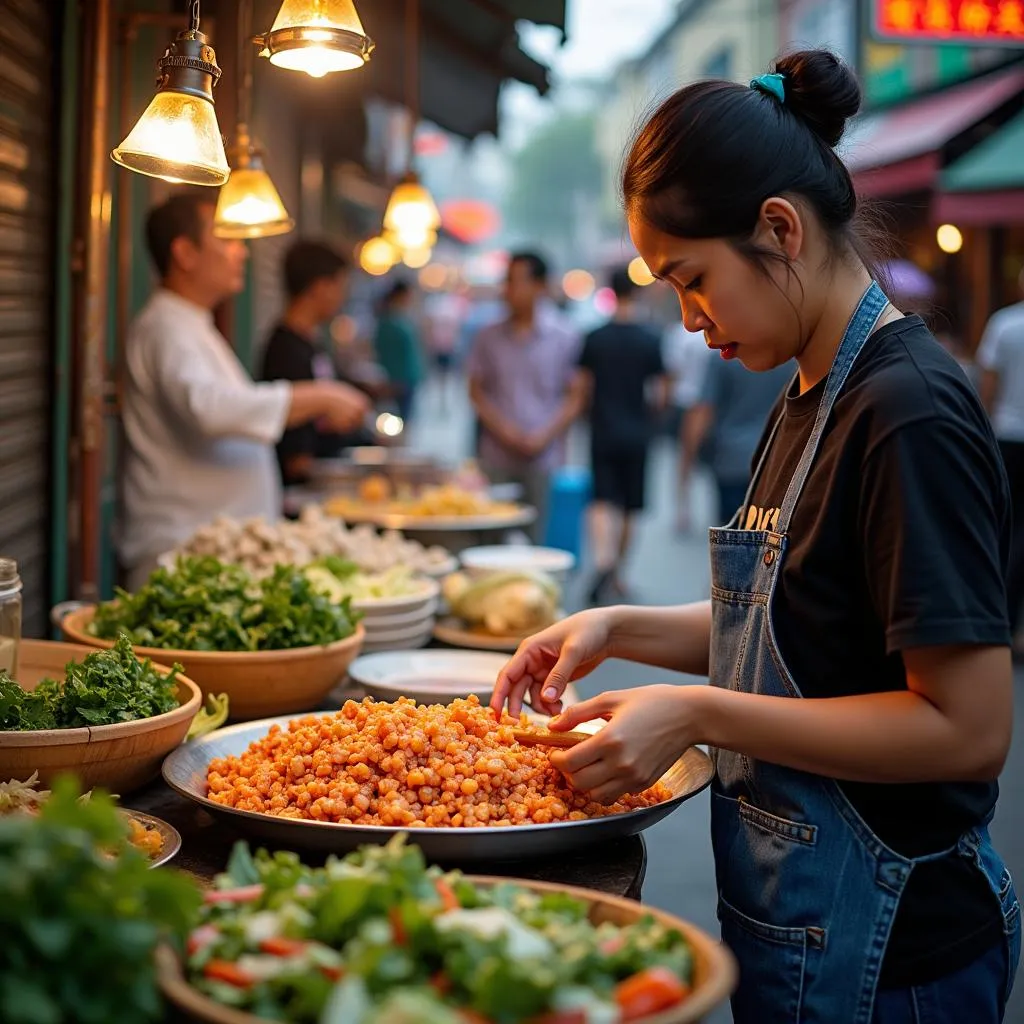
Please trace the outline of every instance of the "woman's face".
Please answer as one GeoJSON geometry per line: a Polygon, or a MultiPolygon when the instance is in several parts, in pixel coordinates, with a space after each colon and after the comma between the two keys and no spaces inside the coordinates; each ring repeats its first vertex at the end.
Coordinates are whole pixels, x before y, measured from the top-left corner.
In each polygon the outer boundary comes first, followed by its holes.
{"type": "Polygon", "coordinates": [[[801,287],[802,277],[799,259],[800,239],[793,236],[792,223],[781,228],[763,217],[751,241],[791,260],[789,269],[782,260],[768,260],[765,273],[723,239],[683,239],[660,231],[633,213],[629,218],[629,231],[634,244],[652,272],[674,288],[680,304],[683,324],[690,331],[704,333],[706,343],[727,359],[739,359],[749,370],[766,371],[795,358],[805,342],[805,308],[810,297],[801,287]]]}

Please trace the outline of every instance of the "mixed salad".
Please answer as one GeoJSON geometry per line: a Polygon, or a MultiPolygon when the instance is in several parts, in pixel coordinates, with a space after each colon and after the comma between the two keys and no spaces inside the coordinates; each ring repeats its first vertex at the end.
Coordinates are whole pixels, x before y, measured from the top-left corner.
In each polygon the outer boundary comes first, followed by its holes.
{"type": "Polygon", "coordinates": [[[591,923],[585,902],[559,891],[541,895],[511,883],[484,888],[457,874],[426,866],[421,851],[399,835],[384,847],[367,847],[315,869],[303,866],[294,853],[251,853],[243,843],[236,847],[226,872],[206,894],[200,922],[188,939],[186,969],[190,983],[214,1000],[267,1019],[312,1024],[608,1024],[641,1019],[677,1005],[689,996],[692,971],[691,951],[683,935],[648,916],[626,927],[591,923]]]}
{"type": "Polygon", "coordinates": [[[116,600],[99,605],[89,629],[94,636],[111,639],[124,632],[135,645],[155,648],[200,651],[266,651],[325,645],[352,636],[359,615],[351,610],[348,600],[335,601],[319,592],[298,568],[278,565],[269,576],[255,580],[247,570],[207,557],[178,559],[173,568],[158,568],[135,595],[119,589],[116,600]]]}

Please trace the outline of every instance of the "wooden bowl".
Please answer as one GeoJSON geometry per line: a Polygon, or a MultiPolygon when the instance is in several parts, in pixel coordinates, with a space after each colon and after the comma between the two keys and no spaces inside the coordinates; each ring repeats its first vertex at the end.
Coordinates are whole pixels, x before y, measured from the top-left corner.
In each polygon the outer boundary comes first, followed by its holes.
{"type": "MultiPolygon", "coordinates": [[[[344,676],[350,664],[360,651],[365,635],[363,625],[359,623],[351,637],[323,646],[255,652],[213,652],[134,647],[136,655],[167,663],[178,662],[205,693],[228,694],[230,719],[240,721],[315,710],[344,676]]],[[[95,605],[88,605],[73,611],[62,620],[61,628],[67,638],[77,643],[99,648],[111,648],[114,642],[90,635],[87,628],[95,615],[95,605]]]]}
{"type": "MultiPolygon", "coordinates": [[[[590,918],[594,923],[611,922],[620,926],[627,925],[648,914],[663,924],[682,933],[692,949],[694,969],[692,994],[685,1002],[671,1010],[637,1019],[636,1024],[692,1024],[701,1020],[729,997],[735,986],[738,975],[736,963],[731,953],[719,942],[693,925],[666,912],[631,900],[592,890],[550,883],[486,876],[466,876],[473,882],[486,887],[510,882],[537,893],[557,892],[571,895],[590,904],[590,918]]],[[[166,998],[190,1019],[211,1024],[268,1024],[268,1020],[218,1003],[188,984],[177,956],[167,946],[157,949],[157,971],[159,984],[166,998]]]]}
{"type": "MultiPolygon", "coordinates": [[[[142,786],[158,775],[162,760],[184,740],[190,725],[201,704],[200,687],[181,674],[177,678],[179,706],[174,710],[148,718],[124,723],[76,728],[30,731],[0,731],[0,782],[14,778],[25,781],[37,770],[42,784],[48,786],[61,772],[71,772],[78,776],[84,790],[99,786],[121,796],[142,786]]],[[[18,681],[30,691],[46,676],[63,679],[67,662],[82,659],[88,652],[76,644],[23,639],[19,650],[18,681]]],[[[155,663],[154,668],[162,674],[169,674],[170,668],[155,663]]]]}

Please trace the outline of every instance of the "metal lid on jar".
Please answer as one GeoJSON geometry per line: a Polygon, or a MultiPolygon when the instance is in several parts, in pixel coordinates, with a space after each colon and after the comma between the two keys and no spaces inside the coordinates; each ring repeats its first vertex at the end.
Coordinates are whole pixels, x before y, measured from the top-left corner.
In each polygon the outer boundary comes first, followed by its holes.
{"type": "Polygon", "coordinates": [[[0,557],[0,594],[11,592],[15,592],[21,589],[22,584],[18,572],[18,565],[15,559],[4,557],[0,557]]]}

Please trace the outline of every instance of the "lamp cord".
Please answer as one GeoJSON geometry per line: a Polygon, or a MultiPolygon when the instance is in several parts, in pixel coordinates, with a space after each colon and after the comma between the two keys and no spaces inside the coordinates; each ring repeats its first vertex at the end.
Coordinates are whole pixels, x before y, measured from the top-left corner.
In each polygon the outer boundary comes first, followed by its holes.
{"type": "Polygon", "coordinates": [[[406,103],[409,115],[408,170],[412,172],[414,160],[415,133],[419,118],[420,88],[418,61],[419,35],[419,0],[406,0],[406,67],[407,71],[406,84],[406,103]]]}
{"type": "Polygon", "coordinates": [[[252,29],[252,0],[241,0],[239,8],[239,43],[237,63],[237,71],[239,86],[236,117],[237,122],[244,125],[248,128],[250,119],[253,84],[253,48],[251,43],[252,29]]]}

